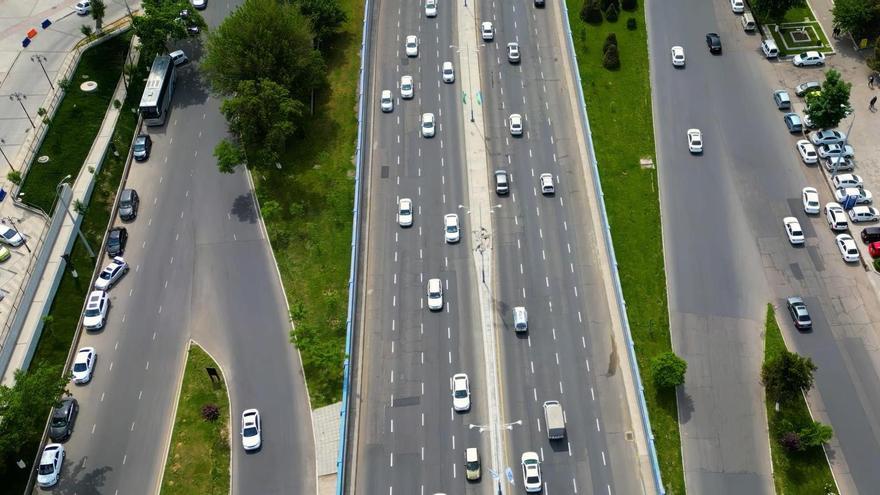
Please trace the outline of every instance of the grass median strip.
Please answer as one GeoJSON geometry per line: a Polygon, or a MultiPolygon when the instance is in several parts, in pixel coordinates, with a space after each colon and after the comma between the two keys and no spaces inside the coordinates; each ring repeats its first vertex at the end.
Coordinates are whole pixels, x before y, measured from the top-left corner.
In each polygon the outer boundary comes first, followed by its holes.
{"type": "Polygon", "coordinates": [[[220,369],[215,361],[198,345],[192,344],[189,348],[185,372],[183,377],[168,457],[165,467],[161,490],[163,495],[185,494],[220,495],[230,493],[230,436],[231,432],[229,406],[224,376],[219,376],[219,383],[211,380],[205,368],[220,369]]]}
{"type": "Polygon", "coordinates": [[[281,170],[262,170],[254,174],[256,189],[295,325],[296,342],[301,354],[313,408],[341,400],[342,368],[344,350],[354,186],[354,158],[357,134],[356,99],[360,61],[360,46],[363,6],[362,0],[340,0],[339,4],[347,13],[348,19],[326,55],[328,70],[328,90],[319,95],[314,116],[303,124],[304,134],[289,145],[281,170]]]}
{"type": "MultiPolygon", "coordinates": [[[[777,412],[775,401],[768,395],[766,403],[775,486],[778,494],[809,494],[824,495],[830,493],[838,493],[828,462],[822,447],[810,447],[798,452],[791,452],[780,443],[781,433],[794,427],[811,423],[812,417],[802,394],[792,401],[784,402],[777,412]]],[[[764,360],[765,364],[777,358],[787,350],[772,305],[768,304],[765,327],[765,339],[764,360]]]]}
{"type": "Polygon", "coordinates": [[[41,209],[49,215],[55,198],[57,184],[67,175],[76,176],[83,164],[97,135],[123,69],[125,58],[131,39],[131,33],[123,33],[90,48],[82,55],[79,63],[71,78],[63,99],[52,120],[42,143],[27,171],[21,189],[24,201],[41,209]],[[97,89],[90,93],[81,90],[79,86],[86,81],[97,82],[97,89]],[[37,163],[36,157],[49,156],[48,163],[37,163]]]}
{"type": "Polygon", "coordinates": [[[685,493],[675,391],[657,389],[651,379],[650,362],[653,357],[671,351],[659,203],[654,169],[640,167],[640,158],[655,159],[655,153],[646,33],[642,7],[633,12],[621,12],[618,22],[587,26],[578,16],[583,4],[580,0],[567,0],[572,30],[602,183],[628,316],[636,349],[663,479],[668,495],[685,493]],[[603,68],[603,44],[608,33],[616,33],[621,68],[610,70],[603,68]],[[632,198],[639,198],[639,213],[633,215],[632,198]],[[636,29],[626,29],[629,18],[635,19],[636,29]]]}

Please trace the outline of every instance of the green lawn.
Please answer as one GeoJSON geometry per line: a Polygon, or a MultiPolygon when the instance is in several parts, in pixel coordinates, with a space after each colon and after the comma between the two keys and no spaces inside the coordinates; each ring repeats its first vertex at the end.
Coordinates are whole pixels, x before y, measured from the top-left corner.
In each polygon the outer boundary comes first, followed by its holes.
{"type": "Polygon", "coordinates": [[[361,0],[340,0],[349,17],[342,33],[336,37],[327,57],[329,91],[320,95],[315,115],[303,125],[304,134],[291,142],[282,161],[283,169],[259,170],[253,174],[257,191],[296,327],[297,345],[301,353],[313,408],[341,400],[342,370],[344,350],[354,186],[354,159],[357,128],[356,111],[363,4],[361,0]]]}
{"type": "MultiPolygon", "coordinates": [[[[823,448],[811,448],[802,452],[790,453],[779,444],[777,433],[780,429],[780,425],[787,422],[791,424],[803,424],[812,420],[805,400],[801,397],[795,402],[781,405],[779,413],[775,411],[774,401],[767,397],[766,407],[769,426],[775,487],[779,495],[795,494],[800,495],[824,495],[828,493],[837,493],[832,475],[823,448]]],[[[765,339],[764,362],[770,361],[785,350],[786,346],[776,319],[773,306],[768,303],[765,327],[765,339]]]]}
{"type": "MultiPolygon", "coordinates": [[[[79,273],[79,278],[73,279],[69,268],[62,278],[49,312],[50,320],[45,325],[32,362],[31,367],[43,365],[57,367],[59,374],[66,360],[89,286],[89,281],[95,262],[77,240],[70,254],[73,265],[79,273]]],[[[119,117],[112,141],[120,152],[120,157],[107,152],[93,191],[91,201],[81,225],[82,230],[94,250],[99,248],[109,221],[117,189],[120,182],[128,149],[134,135],[137,118],[136,109],[143,91],[143,76],[148,68],[141,59],[140,77],[134,77],[122,112],[119,117]]],[[[27,481],[27,472],[16,468],[7,470],[2,480],[3,485],[12,487],[9,492],[22,493],[27,481]]],[[[14,455],[15,459],[25,459],[28,464],[34,459],[40,438],[35,438],[14,455]]],[[[96,113],[99,125],[107,105],[103,110],[96,113]]],[[[54,188],[59,178],[53,179],[50,188],[54,188]]],[[[13,465],[11,460],[6,465],[13,465]]]]}
{"type": "Polygon", "coordinates": [[[21,190],[24,202],[38,207],[49,214],[55,197],[57,184],[67,175],[76,176],[86,158],[99,129],[121,74],[131,37],[131,33],[124,33],[90,49],[84,53],[78,66],[70,80],[70,85],[54,117],[46,135],[35,157],[48,156],[50,161],[43,164],[33,161],[24,179],[21,190]],[[98,86],[95,92],[87,93],[80,90],[78,85],[89,80],[97,82],[98,86]]]}
{"type": "Polygon", "coordinates": [[[645,157],[655,158],[647,45],[643,11],[623,12],[617,22],[591,26],[584,24],[577,15],[583,3],[579,0],[567,0],[572,28],[592,131],[619,270],[642,377],[664,483],[670,495],[685,493],[675,393],[655,389],[648,366],[652,357],[671,349],[658,197],[655,170],[640,168],[639,159],[645,157]],[[602,45],[609,32],[616,33],[620,52],[621,68],[612,72],[602,67],[602,45]],[[626,20],[636,18],[637,30],[626,30],[626,20]],[[632,200],[639,197],[639,215],[633,215],[632,200]]]}
{"type": "Polygon", "coordinates": [[[217,495],[228,494],[230,490],[230,427],[229,404],[224,379],[221,375],[221,384],[213,383],[205,371],[207,367],[219,368],[210,356],[198,345],[193,344],[189,350],[168,457],[165,467],[161,490],[162,495],[190,494],[217,495]],[[208,404],[217,405],[221,416],[215,421],[205,421],[201,415],[202,407],[208,404]]]}

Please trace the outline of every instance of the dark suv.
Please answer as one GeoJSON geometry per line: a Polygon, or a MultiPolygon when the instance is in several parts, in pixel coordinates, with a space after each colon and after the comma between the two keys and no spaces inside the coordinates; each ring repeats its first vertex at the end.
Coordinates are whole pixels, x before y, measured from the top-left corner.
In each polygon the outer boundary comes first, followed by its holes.
{"type": "Polygon", "coordinates": [[[78,401],[70,396],[61,400],[61,404],[53,411],[50,423],[49,436],[52,441],[59,442],[63,441],[69,438],[72,432],[76,417],[78,413],[78,401]]]}
{"type": "Polygon", "coordinates": [[[710,53],[715,54],[721,54],[722,50],[721,37],[716,33],[706,33],[706,42],[709,49],[710,53]]]}
{"type": "Polygon", "coordinates": [[[123,227],[116,227],[109,231],[106,249],[107,254],[111,257],[123,256],[127,240],[127,229],[123,227]]]}
{"type": "Polygon", "coordinates": [[[124,221],[131,221],[136,218],[139,204],[139,198],[137,192],[133,189],[124,189],[121,194],[118,208],[120,219],[124,221]]]}
{"type": "Polygon", "coordinates": [[[150,154],[152,142],[150,136],[145,134],[141,134],[136,137],[133,148],[133,156],[136,161],[144,161],[148,159],[150,154]]]}

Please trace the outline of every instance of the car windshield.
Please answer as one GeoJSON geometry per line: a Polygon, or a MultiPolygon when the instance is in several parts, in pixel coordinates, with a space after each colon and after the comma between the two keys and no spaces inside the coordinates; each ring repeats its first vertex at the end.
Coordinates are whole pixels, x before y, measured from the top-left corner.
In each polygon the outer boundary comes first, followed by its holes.
{"type": "Polygon", "coordinates": [[[87,370],[88,368],[87,364],[85,363],[79,362],[81,363],[76,363],[73,368],[73,371],[78,372],[82,372],[87,370]]]}
{"type": "Polygon", "coordinates": [[[42,475],[48,475],[53,473],[54,472],[54,468],[53,464],[41,464],[39,467],[39,474],[42,475]]]}
{"type": "Polygon", "coordinates": [[[433,292],[429,292],[429,297],[432,298],[439,298],[441,294],[440,293],[439,291],[435,291],[433,292]]]}
{"type": "Polygon", "coordinates": [[[401,208],[400,214],[403,215],[409,215],[411,214],[411,210],[407,207],[403,207],[405,208],[401,208]]]}
{"type": "Polygon", "coordinates": [[[100,277],[101,279],[105,280],[109,280],[112,276],[114,271],[110,270],[105,270],[101,272],[100,277]]]}
{"type": "Polygon", "coordinates": [[[244,427],[243,434],[245,437],[251,437],[256,436],[258,432],[256,427],[252,426],[250,426],[245,428],[244,427]]]}
{"type": "Polygon", "coordinates": [[[457,398],[465,398],[467,397],[467,393],[465,390],[461,389],[462,390],[456,390],[454,395],[456,399],[457,398]]]}
{"type": "Polygon", "coordinates": [[[475,461],[471,461],[466,463],[466,469],[471,470],[475,470],[479,468],[479,462],[475,461]]]}
{"type": "Polygon", "coordinates": [[[402,89],[406,90],[410,90],[412,88],[412,84],[408,82],[404,82],[402,85],[402,89]]]}
{"type": "Polygon", "coordinates": [[[446,227],[446,232],[450,233],[454,233],[458,230],[456,226],[451,224],[446,227]]]}
{"type": "Polygon", "coordinates": [[[67,422],[66,417],[62,416],[53,416],[51,423],[52,428],[53,427],[63,427],[67,425],[67,422]]]}
{"type": "Polygon", "coordinates": [[[88,308],[85,312],[85,316],[88,317],[100,316],[100,311],[98,306],[96,304],[96,306],[88,308]]]}
{"type": "Polygon", "coordinates": [[[7,230],[3,233],[3,237],[11,240],[16,234],[17,233],[13,230],[7,230]]]}

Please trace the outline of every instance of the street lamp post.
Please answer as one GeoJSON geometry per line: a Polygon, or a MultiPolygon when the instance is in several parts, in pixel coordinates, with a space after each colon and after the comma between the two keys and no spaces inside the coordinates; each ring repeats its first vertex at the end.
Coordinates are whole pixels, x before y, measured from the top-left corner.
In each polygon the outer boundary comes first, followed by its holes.
{"type": "Polygon", "coordinates": [[[5,160],[9,166],[13,171],[17,171],[13,166],[5,153],[2,148],[2,145],[6,144],[6,143],[5,139],[1,138],[0,139],[0,152],[5,160]]]}
{"type": "Polygon", "coordinates": [[[23,93],[19,92],[15,92],[9,95],[10,101],[17,100],[28,119],[33,128],[35,129],[34,123],[27,111],[23,103],[23,101],[27,99],[27,95],[23,93]]]}
{"type": "MultiPolygon", "coordinates": [[[[463,50],[454,45],[450,45],[450,48],[456,49],[456,53],[460,54],[464,51],[465,58],[465,65],[467,66],[468,84],[468,96],[469,94],[468,102],[470,118],[470,122],[474,122],[474,117],[473,100],[475,96],[473,93],[472,84],[472,78],[469,61],[470,52],[469,45],[467,43],[464,50],[463,50]]],[[[474,53],[479,53],[475,48],[474,53]]]]}
{"type": "Polygon", "coordinates": [[[21,233],[17,227],[13,218],[9,217],[5,218],[11,225],[14,231],[21,237],[23,241],[23,245],[24,245],[28,253],[32,253],[29,247],[27,242],[27,238],[21,233]]]}
{"type": "Polygon", "coordinates": [[[95,258],[95,254],[79,227],[78,227],[72,214],[70,211],[69,204],[64,202],[64,192],[65,188],[69,188],[69,186],[65,181],[71,178],[71,175],[67,175],[58,185],[56,188],[56,195],[61,200],[61,204],[64,208],[73,225],[76,230],[80,240],[91,257],[95,258]]]}
{"type": "Polygon", "coordinates": [[[41,67],[47,80],[49,83],[52,90],[54,91],[54,86],[42,62],[48,61],[46,57],[40,54],[35,54],[30,57],[31,62],[38,62],[41,67]]]}

